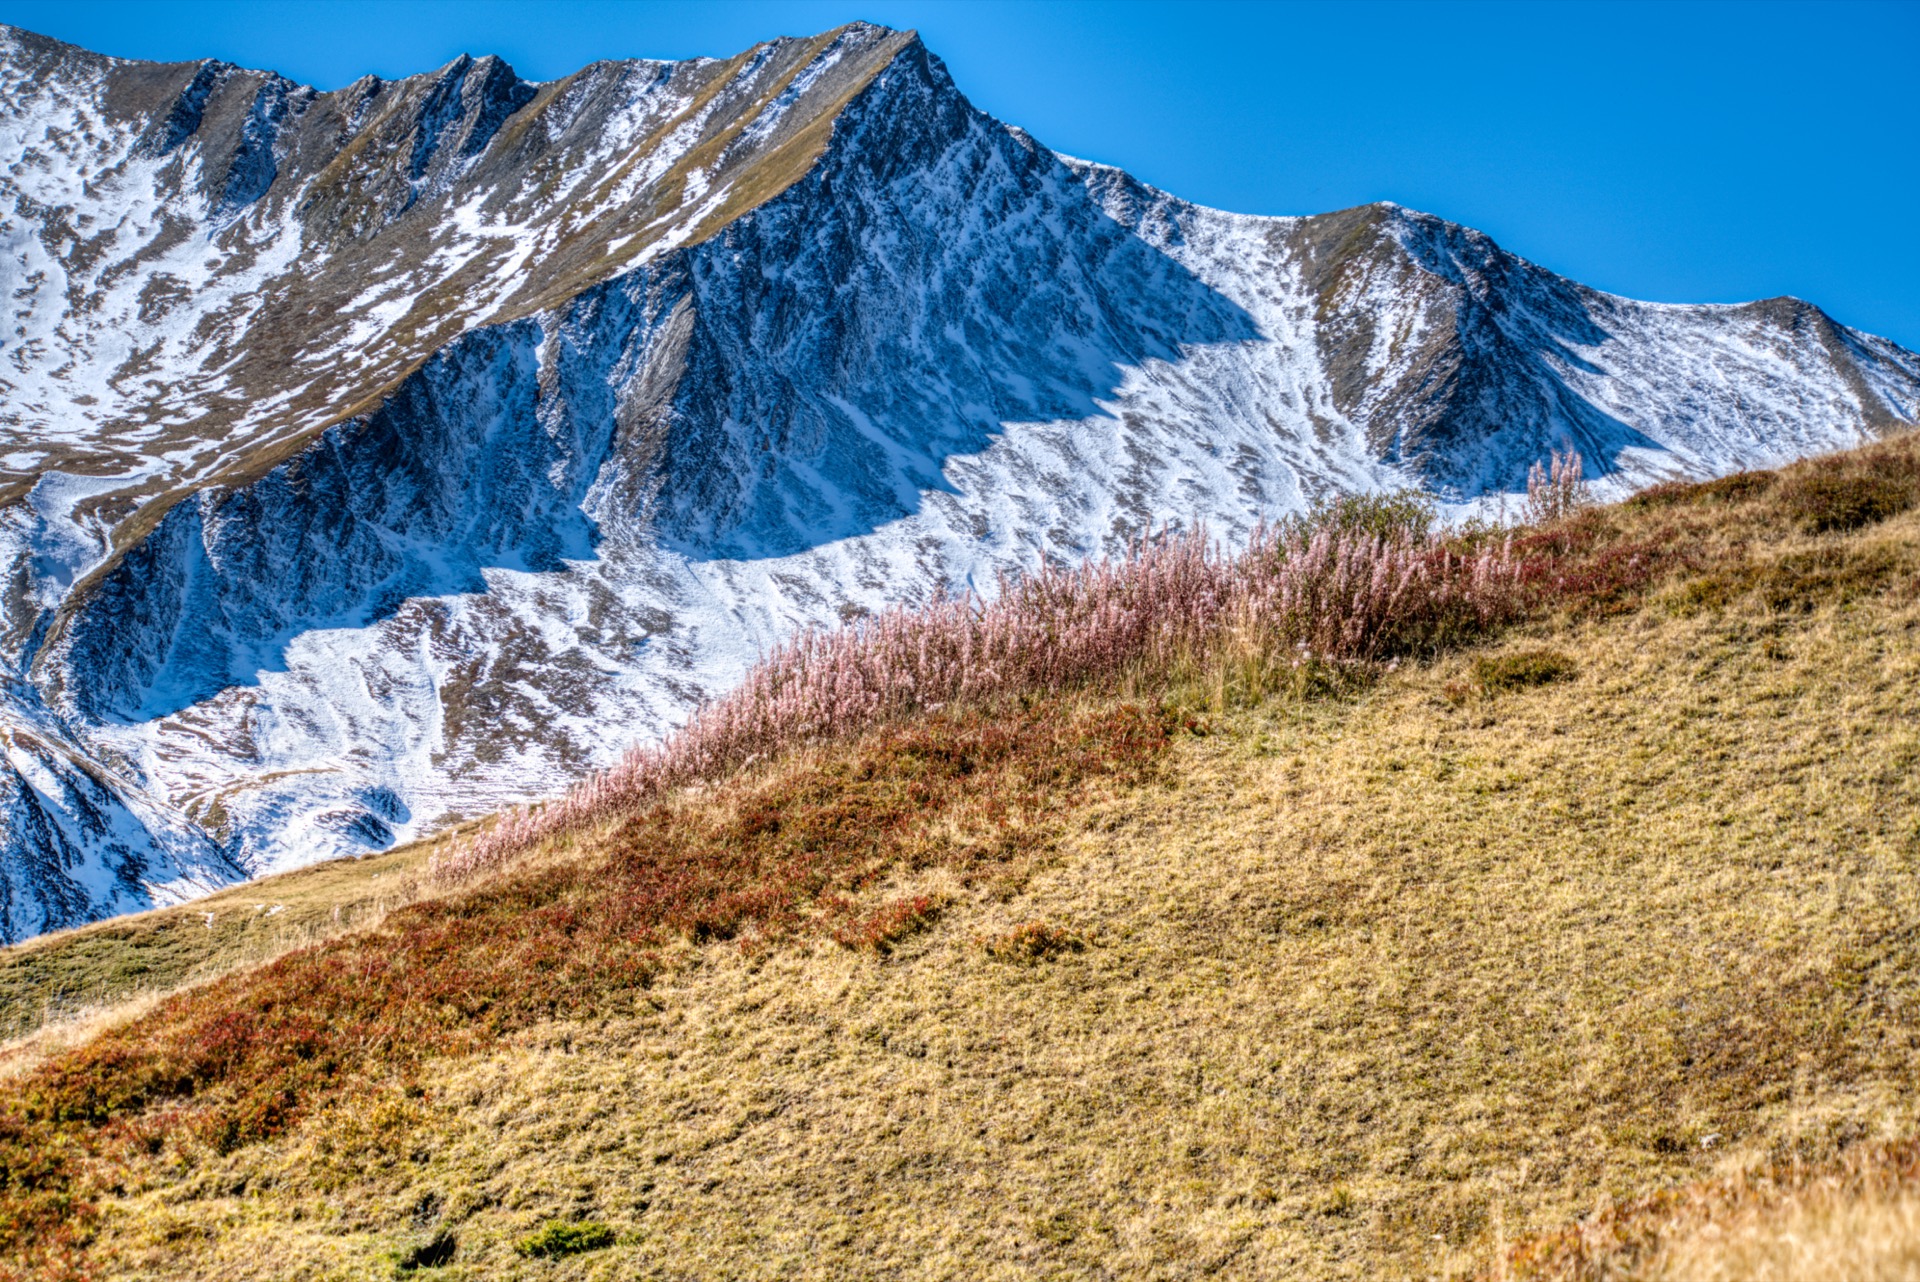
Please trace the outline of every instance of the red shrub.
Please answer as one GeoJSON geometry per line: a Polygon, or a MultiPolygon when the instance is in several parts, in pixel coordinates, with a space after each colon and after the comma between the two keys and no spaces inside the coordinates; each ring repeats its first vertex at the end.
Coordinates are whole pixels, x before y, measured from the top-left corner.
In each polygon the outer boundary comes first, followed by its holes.
{"type": "Polygon", "coordinates": [[[902,940],[927,928],[939,917],[943,905],[932,897],[922,895],[889,902],[872,913],[848,921],[832,933],[837,943],[851,949],[888,953],[902,940]]]}
{"type": "Polygon", "coordinates": [[[1559,610],[1586,617],[1602,616],[1630,609],[1657,580],[1690,560],[1672,531],[1661,531],[1649,538],[1628,542],[1610,541],[1602,537],[1587,537],[1576,531],[1568,539],[1550,535],[1534,536],[1539,545],[1530,547],[1522,540],[1520,580],[1536,609],[1559,610]]]}

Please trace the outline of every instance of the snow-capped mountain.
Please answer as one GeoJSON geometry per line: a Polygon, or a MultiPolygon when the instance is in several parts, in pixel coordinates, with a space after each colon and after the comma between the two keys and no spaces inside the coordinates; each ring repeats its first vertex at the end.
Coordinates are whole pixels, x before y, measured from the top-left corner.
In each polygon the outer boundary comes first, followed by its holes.
{"type": "Polygon", "coordinates": [[[913,34],[857,25],[716,60],[599,63],[557,83],[526,83],[493,57],[327,93],[228,65],[127,63],[0,27],[0,561],[8,573],[0,652],[0,939],[22,937],[300,862],[381,847],[564,785],[676,723],[780,636],[1037,562],[1095,555],[1156,524],[1205,522],[1229,539],[1323,491],[1420,484],[1454,505],[1513,490],[1550,448],[1578,447],[1603,490],[1779,462],[1920,419],[1920,358],[1789,298],[1736,306],[1653,306],[1595,292],[1513,257],[1476,232],[1387,204],[1298,219],[1240,216],[1190,205],[1112,169],[1063,157],[972,107],[913,34]]]}

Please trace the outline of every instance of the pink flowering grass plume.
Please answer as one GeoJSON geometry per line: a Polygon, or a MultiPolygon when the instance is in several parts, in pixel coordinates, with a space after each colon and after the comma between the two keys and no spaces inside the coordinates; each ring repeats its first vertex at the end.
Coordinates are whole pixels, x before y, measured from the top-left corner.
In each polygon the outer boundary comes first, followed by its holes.
{"type": "Polygon", "coordinates": [[[683,728],[656,745],[641,746],[555,801],[511,811],[435,866],[436,874],[453,879],[497,866],[549,838],[614,818],[679,786],[711,780],[745,764],[806,745],[849,737],[932,708],[1085,690],[1116,690],[1234,671],[1237,683],[1261,692],[1304,663],[1355,665],[1435,650],[1499,626],[1521,609],[1521,569],[1509,543],[1458,546],[1430,530],[1430,514],[1379,520],[1381,500],[1353,499],[1322,505],[1310,518],[1257,528],[1242,553],[1227,553],[1202,530],[1141,538],[1122,556],[1000,580],[993,595],[945,594],[922,606],[894,608],[834,630],[807,630],[765,656],[734,691],[701,707],[683,728]]]}
{"type": "Polygon", "coordinates": [[[1584,474],[1584,461],[1579,453],[1570,449],[1565,452],[1554,450],[1548,463],[1535,462],[1528,471],[1527,495],[1522,511],[1524,522],[1537,526],[1549,525],[1572,516],[1593,504],[1594,500],[1584,474]]]}

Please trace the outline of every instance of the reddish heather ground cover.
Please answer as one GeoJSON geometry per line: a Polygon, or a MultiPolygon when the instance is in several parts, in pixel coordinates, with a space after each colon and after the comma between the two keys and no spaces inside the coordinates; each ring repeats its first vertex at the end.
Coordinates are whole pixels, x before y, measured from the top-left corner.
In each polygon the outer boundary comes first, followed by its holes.
{"type": "Polygon", "coordinates": [[[1150,766],[1172,731],[1164,715],[1132,704],[1090,711],[1039,700],[1024,709],[939,713],[737,783],[696,806],[657,805],[628,817],[593,858],[518,871],[474,891],[396,911],[378,932],[292,953],[267,966],[173,998],[150,1016],[110,1032],[39,1071],[0,1109],[0,1257],[0,1277],[73,1276],[94,1217],[88,1193],[118,1183],[130,1164],[167,1152],[176,1160],[269,1137],[340,1096],[373,1089],[418,1089],[419,1069],[430,1060],[475,1052],[540,1021],[615,1011],[646,988],[676,942],[750,937],[753,943],[822,927],[850,946],[886,949],[938,911],[921,897],[861,908],[860,891],[887,872],[945,863],[966,877],[990,875],[1046,845],[1054,821],[1099,778],[1134,778],[1150,766]]]}

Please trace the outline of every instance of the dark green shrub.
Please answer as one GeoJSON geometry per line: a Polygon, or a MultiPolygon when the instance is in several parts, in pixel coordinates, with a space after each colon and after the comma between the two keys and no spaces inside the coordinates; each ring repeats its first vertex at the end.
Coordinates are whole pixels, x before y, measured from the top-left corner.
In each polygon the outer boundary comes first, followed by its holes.
{"type": "Polygon", "coordinates": [[[1769,471],[1750,471],[1736,473],[1701,484],[1698,488],[1701,497],[1726,502],[1740,502],[1763,495],[1772,488],[1777,478],[1777,474],[1769,471]]]}
{"type": "Polygon", "coordinates": [[[431,1238],[400,1252],[395,1261],[397,1270],[402,1273],[409,1273],[423,1269],[440,1268],[452,1262],[457,1248],[457,1239],[451,1231],[442,1230],[431,1238]]]}
{"type": "Polygon", "coordinates": [[[1577,673],[1577,666],[1571,658],[1558,651],[1542,649],[1506,655],[1479,658],[1474,662],[1472,684],[1485,696],[1571,679],[1577,673]]]}
{"type": "Polygon", "coordinates": [[[516,1245],[516,1251],[525,1258],[555,1258],[607,1248],[615,1243],[616,1235],[610,1227],[600,1222],[587,1221],[577,1223],[551,1222],[538,1231],[520,1240],[516,1245]]]}
{"type": "Polygon", "coordinates": [[[1680,587],[1666,603],[1673,614],[1690,617],[1703,611],[1723,611],[1754,588],[1760,574],[1758,567],[1747,563],[1720,573],[1707,575],[1690,580],[1680,587]]]}
{"type": "Polygon", "coordinates": [[[1902,567],[1902,561],[1886,548],[1855,549],[1844,546],[1827,546],[1808,551],[1792,553],[1769,562],[1749,562],[1686,582],[1666,602],[1675,614],[1691,615],[1706,611],[1722,611],[1754,592],[1768,610],[1778,613],[1810,613],[1826,602],[1842,604],[1883,589],[1902,567]]]}
{"type": "Polygon", "coordinates": [[[1773,487],[1778,475],[1769,471],[1749,471],[1736,473],[1705,482],[1676,480],[1658,483],[1636,494],[1626,501],[1628,507],[1645,509],[1695,505],[1710,503],[1738,503],[1763,495],[1773,487]]]}
{"type": "Polygon", "coordinates": [[[1840,548],[1828,547],[1809,552],[1790,554],[1765,567],[1757,577],[1761,598],[1770,610],[1786,613],[1810,613],[1824,602],[1845,603],[1881,589],[1899,568],[1900,563],[1888,549],[1876,548],[1852,553],[1840,548]]]}
{"type": "Polygon", "coordinates": [[[1694,501],[1700,488],[1697,484],[1682,480],[1670,480],[1657,483],[1635,493],[1626,500],[1624,506],[1630,509],[1664,508],[1682,505],[1694,501]]]}
{"type": "Polygon", "coordinates": [[[1313,528],[1328,528],[1343,534],[1358,532],[1393,540],[1420,540],[1428,536],[1437,517],[1430,498],[1419,491],[1405,489],[1383,494],[1324,495],[1315,499],[1302,523],[1313,528]]]}

